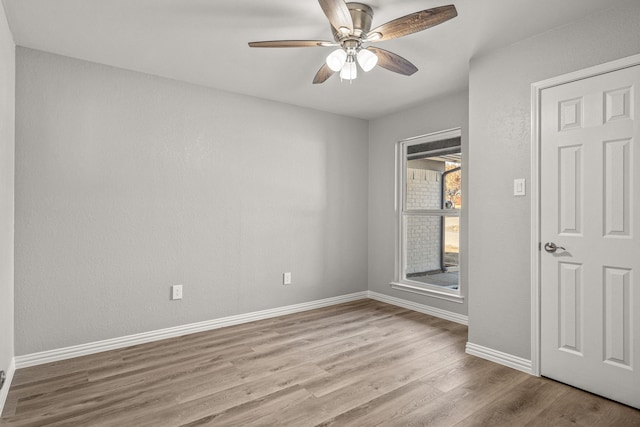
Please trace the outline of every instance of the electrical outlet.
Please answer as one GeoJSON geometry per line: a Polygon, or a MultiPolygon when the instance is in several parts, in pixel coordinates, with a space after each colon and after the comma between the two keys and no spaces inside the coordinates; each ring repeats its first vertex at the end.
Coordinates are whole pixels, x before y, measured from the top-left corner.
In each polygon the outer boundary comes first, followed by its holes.
{"type": "Polygon", "coordinates": [[[172,300],[181,300],[183,297],[183,292],[182,285],[173,285],[171,288],[172,292],[171,297],[172,300]]]}
{"type": "Polygon", "coordinates": [[[285,285],[289,285],[292,283],[292,279],[291,272],[287,272],[283,273],[283,284],[285,285]]]}

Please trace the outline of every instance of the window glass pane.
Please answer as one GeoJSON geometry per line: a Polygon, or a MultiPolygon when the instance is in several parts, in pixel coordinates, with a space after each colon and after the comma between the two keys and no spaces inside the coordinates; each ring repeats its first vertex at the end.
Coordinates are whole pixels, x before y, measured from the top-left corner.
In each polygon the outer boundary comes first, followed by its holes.
{"type": "Polygon", "coordinates": [[[437,287],[439,291],[451,290],[454,294],[459,288],[459,215],[462,204],[461,141],[459,132],[443,135],[444,139],[410,143],[400,147],[406,157],[401,159],[403,184],[400,197],[403,202],[399,214],[402,227],[399,247],[401,252],[398,258],[401,262],[398,269],[400,276],[398,280],[407,282],[414,287],[423,283],[426,290],[437,287]]]}
{"type": "Polygon", "coordinates": [[[406,244],[406,253],[404,269],[404,278],[411,281],[439,286],[454,290],[458,289],[459,253],[459,220],[457,216],[451,217],[434,215],[405,216],[405,231],[404,236],[406,244]]]}
{"type": "Polygon", "coordinates": [[[432,162],[428,160],[412,160],[407,163],[406,192],[406,210],[419,209],[441,209],[441,200],[440,196],[441,190],[441,175],[444,170],[444,163],[432,162]]]}
{"type": "Polygon", "coordinates": [[[440,234],[441,222],[441,216],[410,216],[406,218],[406,260],[405,271],[407,277],[411,277],[429,274],[441,270],[440,256],[441,246],[440,234]]]}
{"type": "Polygon", "coordinates": [[[447,271],[458,271],[459,265],[459,237],[460,233],[459,226],[459,217],[444,217],[444,265],[447,271]]]}
{"type": "Polygon", "coordinates": [[[443,208],[446,209],[460,209],[462,200],[461,199],[461,171],[459,163],[447,162],[445,164],[446,172],[444,175],[444,186],[445,200],[443,208]]]}
{"type": "Polygon", "coordinates": [[[449,151],[445,154],[433,155],[422,153],[409,154],[406,163],[405,201],[405,210],[444,209],[460,208],[461,202],[461,157],[458,146],[453,152],[449,151]]]}

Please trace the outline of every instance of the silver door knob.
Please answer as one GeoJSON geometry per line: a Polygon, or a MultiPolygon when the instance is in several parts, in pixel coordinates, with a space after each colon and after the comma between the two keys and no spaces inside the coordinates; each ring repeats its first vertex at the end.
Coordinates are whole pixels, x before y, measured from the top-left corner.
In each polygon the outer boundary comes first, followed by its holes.
{"type": "Polygon", "coordinates": [[[559,249],[565,251],[563,250],[567,250],[564,247],[558,246],[554,243],[552,242],[546,242],[544,246],[545,251],[549,253],[554,253],[559,249]]]}

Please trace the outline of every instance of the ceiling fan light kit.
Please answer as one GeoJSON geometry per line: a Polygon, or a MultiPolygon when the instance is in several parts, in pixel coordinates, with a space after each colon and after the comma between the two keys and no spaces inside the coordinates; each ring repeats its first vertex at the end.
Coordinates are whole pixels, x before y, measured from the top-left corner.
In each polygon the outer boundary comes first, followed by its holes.
{"type": "Polygon", "coordinates": [[[357,78],[357,63],[366,73],[378,65],[390,71],[408,76],[414,74],[418,69],[411,62],[392,52],[363,44],[389,40],[418,32],[442,23],[458,15],[454,5],[442,6],[413,13],[386,23],[371,30],[373,11],[367,4],[352,2],[346,3],[342,0],[317,0],[331,25],[334,42],[318,40],[288,40],[249,42],[250,47],[276,48],[289,47],[339,47],[327,56],[325,62],[314,78],[313,84],[323,83],[338,71],[342,80],[353,80],[357,78]]]}

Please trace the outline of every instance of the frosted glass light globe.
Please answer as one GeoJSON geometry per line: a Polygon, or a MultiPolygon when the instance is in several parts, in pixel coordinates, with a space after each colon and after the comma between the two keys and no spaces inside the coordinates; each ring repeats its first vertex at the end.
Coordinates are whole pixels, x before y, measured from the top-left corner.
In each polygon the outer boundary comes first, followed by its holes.
{"type": "Polygon", "coordinates": [[[357,68],[355,62],[351,61],[352,62],[346,62],[342,68],[340,75],[341,79],[348,80],[353,80],[357,78],[357,68]]]}
{"type": "Polygon", "coordinates": [[[358,62],[363,70],[363,71],[367,72],[373,69],[377,65],[378,59],[377,55],[370,51],[366,49],[362,49],[357,53],[357,58],[358,62]]]}
{"type": "Polygon", "coordinates": [[[340,71],[343,67],[346,61],[347,57],[347,53],[342,49],[337,49],[328,55],[326,59],[326,64],[332,71],[336,72],[340,71]]]}

